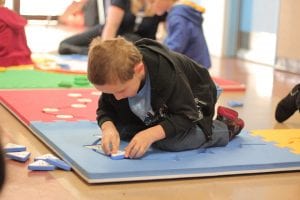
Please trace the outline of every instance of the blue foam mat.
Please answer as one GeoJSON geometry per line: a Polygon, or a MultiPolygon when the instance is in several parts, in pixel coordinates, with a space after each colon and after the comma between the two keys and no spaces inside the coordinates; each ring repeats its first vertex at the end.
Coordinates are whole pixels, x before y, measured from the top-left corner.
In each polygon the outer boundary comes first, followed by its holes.
{"type": "MultiPolygon", "coordinates": [[[[275,147],[272,143],[266,142],[259,138],[251,135],[245,131],[243,132],[225,147],[218,147],[180,152],[165,152],[154,149],[150,149],[144,157],[140,159],[131,159],[115,160],[84,146],[93,144],[99,139],[94,135],[100,132],[96,123],[88,121],[70,122],[56,121],[58,122],[32,122],[30,127],[39,138],[60,156],[85,180],[90,183],[98,183],[127,181],[150,180],[195,177],[211,176],[235,174],[258,173],[266,172],[300,170],[300,155],[291,153],[288,149],[275,147]]],[[[121,148],[125,147],[127,143],[121,142],[121,148]]]]}

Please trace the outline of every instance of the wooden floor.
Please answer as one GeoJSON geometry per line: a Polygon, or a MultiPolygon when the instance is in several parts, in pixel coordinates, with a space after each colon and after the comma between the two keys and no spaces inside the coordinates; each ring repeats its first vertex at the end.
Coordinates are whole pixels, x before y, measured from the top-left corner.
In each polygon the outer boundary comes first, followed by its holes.
{"type": "MultiPolygon", "coordinates": [[[[31,172],[27,170],[27,165],[35,156],[51,152],[46,146],[42,143],[22,124],[2,106],[0,106],[0,124],[4,130],[1,134],[2,143],[12,142],[25,145],[32,154],[30,161],[25,163],[20,163],[6,159],[7,171],[7,178],[5,186],[0,198],[4,200],[62,199],[66,200],[77,199],[83,200],[88,199],[107,199],[111,200],[120,199],[140,200],[157,199],[170,199],[175,200],[180,199],[190,200],[200,199],[211,200],[243,199],[241,200],[273,199],[299,199],[300,195],[300,172],[273,173],[246,175],[214,177],[183,179],[177,180],[155,181],[89,185],[73,172],[67,172],[58,170],[51,172],[31,172]]],[[[218,76],[238,81],[245,84],[247,88],[245,92],[224,92],[221,96],[218,103],[225,105],[228,100],[238,100],[244,102],[244,106],[236,109],[244,120],[246,124],[245,130],[270,129],[283,129],[300,128],[300,114],[296,113],[288,120],[282,124],[277,123],[274,118],[274,114],[275,108],[279,100],[287,94],[294,85],[300,82],[300,75],[276,71],[270,66],[266,66],[235,59],[223,59],[213,58],[213,67],[210,71],[213,76],[218,76]]]]}

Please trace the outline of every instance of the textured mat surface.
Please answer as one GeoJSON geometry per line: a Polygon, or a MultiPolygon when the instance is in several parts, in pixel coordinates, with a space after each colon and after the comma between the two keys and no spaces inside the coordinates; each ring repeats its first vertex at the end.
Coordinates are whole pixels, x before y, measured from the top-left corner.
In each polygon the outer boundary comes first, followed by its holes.
{"type": "MultiPolygon", "coordinates": [[[[295,154],[290,152],[289,149],[276,147],[273,143],[267,142],[258,137],[252,135],[245,131],[225,147],[219,147],[180,152],[164,152],[152,149],[141,159],[133,159],[114,160],[85,146],[96,144],[99,139],[95,136],[100,132],[95,122],[82,121],[72,122],[32,122],[30,126],[34,133],[61,157],[66,160],[81,177],[89,183],[98,183],[127,181],[150,180],[180,178],[210,176],[237,174],[272,172],[275,171],[288,171],[300,169],[300,155],[295,154]]],[[[127,143],[122,143],[121,148],[125,147],[127,143]]]]}
{"type": "Polygon", "coordinates": [[[269,130],[256,130],[252,131],[254,135],[260,136],[265,140],[271,142],[272,142],[277,146],[282,148],[286,148],[290,149],[291,152],[298,154],[300,154],[300,129],[274,129],[276,130],[271,129],[269,130]]]}

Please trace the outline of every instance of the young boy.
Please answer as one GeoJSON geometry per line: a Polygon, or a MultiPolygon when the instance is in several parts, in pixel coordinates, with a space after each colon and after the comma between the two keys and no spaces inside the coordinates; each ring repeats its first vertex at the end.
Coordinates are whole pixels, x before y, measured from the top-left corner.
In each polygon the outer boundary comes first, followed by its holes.
{"type": "Polygon", "coordinates": [[[152,39],[141,39],[134,44],[121,37],[104,41],[99,38],[94,39],[91,44],[88,56],[88,78],[95,88],[102,92],[97,109],[97,120],[102,132],[102,148],[107,155],[119,151],[120,139],[130,141],[125,150],[125,157],[136,158],[143,156],[147,150],[151,146],[168,151],[180,151],[213,146],[224,146],[236,135],[240,132],[244,124],[235,111],[219,106],[217,120],[213,121],[216,98],[216,88],[207,70],[185,56],[171,51],[152,39]]]}
{"type": "Polygon", "coordinates": [[[25,19],[16,13],[5,7],[4,8],[5,0],[0,0],[0,67],[6,67],[19,65],[23,65],[32,64],[31,56],[31,52],[27,45],[27,42],[24,27],[27,23],[26,19],[25,19]]]}
{"type": "Polygon", "coordinates": [[[203,20],[202,16],[205,11],[205,8],[196,4],[191,1],[185,0],[148,0],[152,7],[154,11],[157,15],[162,15],[168,11],[166,22],[167,35],[164,41],[165,45],[172,50],[183,54],[191,58],[198,63],[202,65],[207,69],[211,67],[211,61],[209,53],[202,26],[203,20]]]}

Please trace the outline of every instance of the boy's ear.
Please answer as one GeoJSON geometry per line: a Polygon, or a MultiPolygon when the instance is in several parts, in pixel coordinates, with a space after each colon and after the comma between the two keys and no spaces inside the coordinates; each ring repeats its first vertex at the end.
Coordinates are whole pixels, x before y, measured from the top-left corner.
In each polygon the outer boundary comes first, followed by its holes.
{"type": "Polygon", "coordinates": [[[134,68],[134,72],[139,74],[144,72],[145,67],[143,63],[144,62],[139,62],[141,63],[136,64],[134,68]]]}

